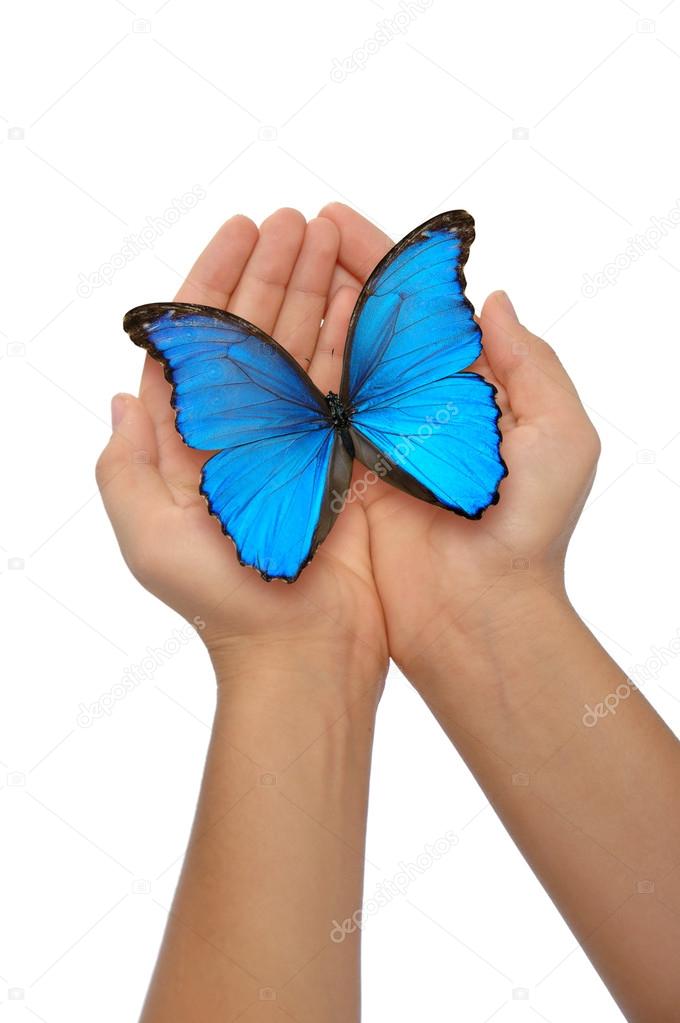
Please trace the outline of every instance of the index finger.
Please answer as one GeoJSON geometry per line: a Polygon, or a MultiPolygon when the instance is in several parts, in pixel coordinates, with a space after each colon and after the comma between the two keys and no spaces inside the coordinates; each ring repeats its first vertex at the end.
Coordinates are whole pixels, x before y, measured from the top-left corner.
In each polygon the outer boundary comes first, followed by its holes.
{"type": "Polygon", "coordinates": [[[223,224],[199,256],[176,296],[176,301],[208,305],[222,309],[226,308],[259,235],[258,229],[253,221],[241,214],[232,217],[223,224]]]}
{"type": "MultiPolygon", "coordinates": [[[[223,224],[197,259],[177,294],[176,301],[200,304],[225,309],[259,236],[258,228],[249,218],[237,214],[223,224]]],[[[166,430],[166,436],[171,436],[174,428],[174,413],[169,404],[170,388],[164,377],[163,368],[152,357],[147,355],[143,369],[140,391],[157,428],[166,430]]]]}

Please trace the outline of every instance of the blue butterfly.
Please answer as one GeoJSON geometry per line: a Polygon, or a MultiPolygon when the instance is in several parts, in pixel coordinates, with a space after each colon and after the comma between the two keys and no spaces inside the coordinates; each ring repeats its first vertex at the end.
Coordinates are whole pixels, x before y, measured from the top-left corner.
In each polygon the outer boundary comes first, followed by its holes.
{"type": "Polygon", "coordinates": [[[148,304],[128,311],[123,324],[131,339],[163,364],[172,388],[177,430],[188,447],[216,452],[203,466],[200,489],[225,532],[234,541],[240,562],[255,568],[264,579],[295,580],[329,532],[349,491],[354,458],[367,467],[364,486],[380,477],[410,495],[473,519],[498,500],[498,485],[508,471],[501,457],[495,389],[477,373],[463,372],[481,353],[481,333],[465,291],[464,267],[474,235],[474,220],[462,210],[439,214],[410,233],[381,260],[362,289],[350,321],[340,391],[324,396],[288,353],[260,329],[237,316],[208,306],[177,303],[148,304]]]}

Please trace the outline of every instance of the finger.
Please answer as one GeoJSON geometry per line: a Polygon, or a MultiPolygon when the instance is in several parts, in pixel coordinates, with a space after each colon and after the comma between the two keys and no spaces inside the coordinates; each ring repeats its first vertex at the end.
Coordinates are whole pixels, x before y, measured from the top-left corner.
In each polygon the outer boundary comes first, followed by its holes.
{"type": "Polygon", "coordinates": [[[554,420],[559,417],[581,415],[587,419],[574,385],[551,347],[524,327],[519,321],[508,296],[500,290],[489,296],[484,305],[480,318],[484,350],[493,374],[506,389],[512,411],[517,419],[529,421],[544,417],[554,420]]]}
{"type": "Polygon", "coordinates": [[[343,267],[340,263],[336,263],[329,291],[329,302],[340,288],[346,285],[350,286],[360,291],[361,286],[361,282],[352,274],[343,267]]]}
{"type": "Polygon", "coordinates": [[[197,259],[176,297],[176,301],[210,305],[224,310],[256,245],[259,235],[257,227],[253,221],[243,215],[236,215],[225,222],[197,259]]]}
{"type": "Polygon", "coordinates": [[[130,395],[115,395],[112,404],[113,434],[96,465],[96,478],[105,507],[124,553],[139,534],[140,523],[147,523],[158,511],[173,505],[173,499],[159,472],[157,462],[158,455],[153,424],[142,401],[130,395]]]}
{"type": "MultiPolygon", "coordinates": [[[[245,216],[238,215],[225,222],[198,258],[176,297],[177,301],[205,304],[224,309],[256,244],[259,232],[255,224],[245,216]]],[[[145,360],[140,388],[140,392],[158,430],[164,432],[164,439],[174,427],[174,416],[169,402],[171,390],[166,380],[161,365],[148,355],[145,360]]]]}
{"type": "Polygon", "coordinates": [[[331,203],[323,208],[320,215],[333,221],[339,229],[341,238],[340,249],[340,262],[345,269],[363,283],[379,261],[393,245],[391,239],[377,227],[368,220],[349,207],[341,203],[331,203]]]}
{"type": "Polygon", "coordinates": [[[315,218],[307,224],[302,247],[288,284],[282,306],[274,327],[273,336],[306,370],[310,363],[328,301],[330,287],[339,249],[339,233],[337,227],[330,221],[324,218],[315,218]]]}
{"type": "Polygon", "coordinates": [[[336,294],[332,300],[323,323],[309,369],[310,378],[324,394],[331,390],[338,391],[339,388],[348,327],[350,318],[359,294],[359,289],[344,285],[336,294]]]}
{"type": "Polygon", "coordinates": [[[303,242],[305,231],[305,220],[301,213],[292,209],[280,209],[264,221],[260,228],[259,238],[246,265],[228,306],[228,310],[254,323],[267,333],[271,333],[282,305],[288,283],[303,242]]]}

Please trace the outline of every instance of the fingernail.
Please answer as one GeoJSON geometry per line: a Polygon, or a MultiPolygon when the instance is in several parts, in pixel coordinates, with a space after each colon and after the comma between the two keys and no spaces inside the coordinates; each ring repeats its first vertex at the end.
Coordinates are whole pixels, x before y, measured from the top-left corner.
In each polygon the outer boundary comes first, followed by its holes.
{"type": "Polygon", "coordinates": [[[505,313],[513,318],[513,319],[518,320],[518,318],[514,307],[508,295],[505,291],[502,290],[497,293],[498,297],[498,302],[504,307],[505,313]]]}
{"type": "Polygon", "coordinates": [[[111,415],[112,429],[115,430],[123,419],[125,412],[127,401],[129,396],[120,392],[119,394],[114,395],[111,401],[111,415]]]}

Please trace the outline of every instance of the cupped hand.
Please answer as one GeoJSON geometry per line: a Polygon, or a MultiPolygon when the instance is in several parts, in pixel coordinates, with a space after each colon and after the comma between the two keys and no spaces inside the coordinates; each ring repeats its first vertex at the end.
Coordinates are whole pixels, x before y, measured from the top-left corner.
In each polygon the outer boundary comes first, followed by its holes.
{"type": "MultiPolygon", "coordinates": [[[[387,623],[390,653],[412,678],[429,658],[437,658],[453,635],[465,642],[507,625],[527,612],[528,602],[546,600],[548,593],[563,599],[563,562],[569,539],[592,483],[600,444],[574,387],[551,347],[520,324],[506,294],[497,291],[487,299],[479,320],[483,333],[483,353],[472,368],[496,386],[503,438],[501,453],[510,473],[500,486],[500,503],[486,510],[481,520],[471,521],[408,496],[379,480],[367,488],[361,498],[369,520],[373,568],[387,623]]],[[[362,216],[342,204],[331,204],[321,212],[337,226],[341,237],[339,258],[343,271],[359,286],[392,244],[389,238],[362,216]]]]}
{"type": "MultiPolygon", "coordinates": [[[[280,581],[264,582],[253,569],[239,565],[233,545],[209,512],[199,490],[200,470],[208,455],[185,446],[175,428],[170,387],[158,362],[146,357],[139,396],[117,395],[112,402],[113,434],[97,465],[98,483],[125,560],[140,583],[189,620],[202,622],[202,634],[221,675],[240,669],[244,662],[261,665],[263,672],[289,659],[319,675],[319,685],[330,672],[361,685],[382,683],[388,662],[384,621],[371,570],[367,520],[361,503],[346,510],[301,576],[292,586],[280,581]]],[[[259,227],[241,215],[226,222],[198,259],[176,297],[178,301],[209,305],[238,314],[271,335],[294,356],[324,393],[338,386],[344,341],[356,293],[338,268],[339,230],[328,218],[318,218],[307,223],[299,212],[281,208],[259,227]]]]}

